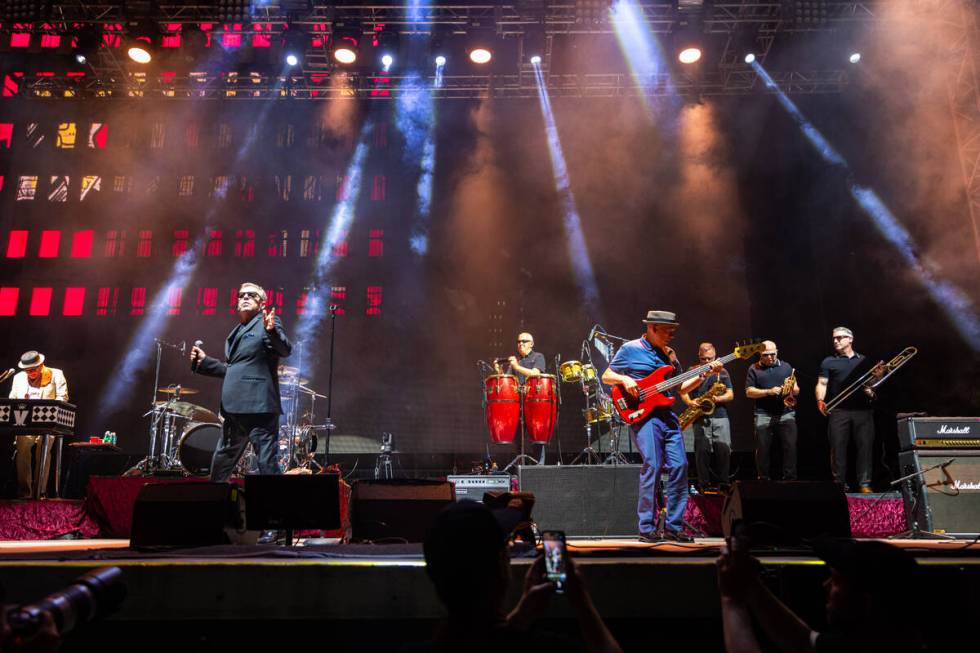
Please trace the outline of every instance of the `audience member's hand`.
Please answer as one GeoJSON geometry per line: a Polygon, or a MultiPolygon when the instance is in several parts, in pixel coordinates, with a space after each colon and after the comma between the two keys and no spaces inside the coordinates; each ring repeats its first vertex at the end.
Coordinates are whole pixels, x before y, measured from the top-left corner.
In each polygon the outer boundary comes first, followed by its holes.
{"type": "MultiPolygon", "coordinates": [[[[42,611],[40,625],[37,632],[29,637],[22,638],[13,635],[8,625],[4,621],[3,625],[2,642],[0,642],[0,652],[5,653],[56,653],[60,647],[60,639],[57,628],[50,613],[42,611]]],[[[0,606],[1,611],[4,606],[0,606]]]]}
{"type": "Polygon", "coordinates": [[[511,626],[522,630],[527,628],[544,614],[550,602],[550,598],[554,592],[554,585],[544,577],[544,556],[539,556],[532,565],[525,576],[522,596],[518,603],[508,617],[508,621],[511,626]]]}
{"type": "Polygon", "coordinates": [[[716,562],[719,591],[722,597],[738,600],[743,600],[746,592],[758,581],[758,561],[747,553],[742,547],[734,546],[730,538],[723,547],[720,555],[716,562]]]}

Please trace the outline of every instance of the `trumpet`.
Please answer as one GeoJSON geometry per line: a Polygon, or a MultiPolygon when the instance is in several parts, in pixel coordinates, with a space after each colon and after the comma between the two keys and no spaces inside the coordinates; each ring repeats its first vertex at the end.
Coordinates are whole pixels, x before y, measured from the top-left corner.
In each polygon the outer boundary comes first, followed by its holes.
{"type": "Polygon", "coordinates": [[[879,386],[895,372],[917,354],[917,348],[911,346],[906,348],[886,363],[880,362],[849,385],[830,401],[826,402],[826,409],[828,413],[838,406],[860,388],[871,400],[876,399],[876,388],[879,386]]]}
{"type": "Polygon", "coordinates": [[[797,397],[792,393],[796,385],[795,367],[791,372],[790,376],[783,383],[781,392],[783,396],[783,402],[786,407],[791,409],[795,408],[797,401],[797,397]]]}
{"type": "Polygon", "coordinates": [[[685,429],[695,422],[698,418],[709,416],[714,412],[716,405],[713,397],[724,395],[727,389],[724,383],[716,382],[709,389],[705,394],[695,399],[679,416],[680,428],[685,429]]]}

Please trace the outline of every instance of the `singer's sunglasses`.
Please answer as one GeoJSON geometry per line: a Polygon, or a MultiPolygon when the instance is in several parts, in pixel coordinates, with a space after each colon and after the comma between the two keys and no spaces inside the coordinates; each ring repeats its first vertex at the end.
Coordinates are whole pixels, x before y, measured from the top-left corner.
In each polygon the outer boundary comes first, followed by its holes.
{"type": "Polygon", "coordinates": [[[259,293],[251,291],[238,292],[238,299],[251,298],[257,300],[261,297],[259,293]]]}
{"type": "Polygon", "coordinates": [[[517,342],[518,344],[533,343],[533,340],[527,339],[518,339],[517,342]]]}

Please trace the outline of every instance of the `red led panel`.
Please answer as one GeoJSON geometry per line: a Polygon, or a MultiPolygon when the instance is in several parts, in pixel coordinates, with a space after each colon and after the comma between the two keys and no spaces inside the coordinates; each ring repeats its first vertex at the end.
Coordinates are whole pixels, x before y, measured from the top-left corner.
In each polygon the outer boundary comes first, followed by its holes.
{"type": "Polygon", "coordinates": [[[168,297],[168,315],[180,315],[180,308],[182,297],[182,288],[171,288],[168,297]]]}
{"type": "Polygon", "coordinates": [[[117,310],[119,292],[119,288],[101,287],[98,289],[96,315],[115,315],[117,310]]]}
{"type": "Polygon", "coordinates": [[[377,175],[373,177],[372,198],[373,201],[383,201],[386,197],[386,175],[377,175]]]}
{"type": "Polygon", "coordinates": [[[381,308],[383,288],[382,286],[368,286],[366,296],[367,304],[366,315],[371,316],[381,315],[381,308]]]}
{"type": "Polygon", "coordinates": [[[222,230],[212,230],[209,237],[209,241],[206,248],[206,256],[222,256],[222,230]]]}
{"type": "Polygon", "coordinates": [[[13,287],[0,287],[0,316],[11,316],[15,315],[19,296],[19,288],[13,287]]]}
{"type": "Polygon", "coordinates": [[[187,252],[189,232],[188,230],[174,230],[174,241],[172,249],[172,255],[177,258],[187,252]]]}
{"type": "Polygon", "coordinates": [[[130,315],[141,315],[145,312],[146,296],[146,287],[137,287],[132,289],[131,296],[131,306],[130,315]]]}
{"type": "Polygon", "coordinates": [[[29,47],[31,38],[31,32],[16,32],[10,35],[10,44],[11,48],[25,48],[29,47]]]}
{"type": "Polygon", "coordinates": [[[85,294],[85,287],[70,287],[65,289],[63,312],[64,316],[81,316],[83,313],[85,294]]]}
{"type": "Polygon", "coordinates": [[[347,291],[346,287],[340,286],[334,286],[331,288],[330,303],[337,306],[335,313],[337,315],[345,315],[345,310],[343,307],[343,303],[346,299],[347,295],[347,291]]]}
{"type": "Polygon", "coordinates": [[[218,296],[218,292],[217,288],[201,288],[198,292],[198,308],[199,314],[206,315],[215,315],[218,296]]]}
{"type": "Polygon", "coordinates": [[[61,41],[61,36],[57,34],[42,34],[41,39],[41,48],[59,48],[61,41]]]}
{"type": "MultiPolygon", "coordinates": [[[[10,149],[13,131],[13,123],[0,123],[0,144],[6,149],[10,149]]],[[[3,88],[7,88],[6,82],[3,88]]]]}
{"type": "Polygon", "coordinates": [[[6,254],[7,258],[23,258],[26,254],[26,250],[29,232],[26,230],[13,230],[9,232],[8,246],[6,254]]]}
{"type": "Polygon", "coordinates": [[[372,229],[369,233],[369,240],[368,257],[379,257],[383,256],[383,229],[372,229]]]}
{"type": "Polygon", "coordinates": [[[138,230],[138,240],[136,253],[137,257],[148,257],[151,255],[152,239],[152,230],[138,230]]]}
{"type": "Polygon", "coordinates": [[[29,315],[34,316],[47,316],[50,312],[50,307],[53,289],[49,287],[45,288],[33,288],[29,311],[29,315]]]}
{"type": "Polygon", "coordinates": [[[94,234],[94,230],[84,230],[75,232],[72,242],[70,258],[90,258],[92,254],[92,249],[94,234]]]}
{"type": "Polygon", "coordinates": [[[60,243],[61,234],[61,230],[44,230],[41,234],[41,240],[38,255],[41,258],[58,258],[60,243]]]}
{"type": "MultiPolygon", "coordinates": [[[[23,73],[15,73],[12,75],[5,75],[3,80],[2,95],[4,97],[11,97],[15,96],[19,93],[20,85],[19,78],[23,76],[23,73]]],[[[7,146],[9,149],[9,138],[8,140],[7,146]]]]}
{"type": "Polygon", "coordinates": [[[247,230],[236,230],[235,235],[235,248],[234,252],[236,257],[253,257],[254,253],[255,237],[254,230],[249,229],[247,230]]]}

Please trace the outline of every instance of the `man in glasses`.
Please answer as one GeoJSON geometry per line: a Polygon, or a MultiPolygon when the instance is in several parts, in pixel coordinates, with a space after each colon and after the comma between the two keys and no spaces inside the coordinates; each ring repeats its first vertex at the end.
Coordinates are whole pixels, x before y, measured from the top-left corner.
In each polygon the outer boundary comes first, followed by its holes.
{"type": "Polygon", "coordinates": [[[209,356],[198,346],[193,347],[190,355],[193,372],[223,378],[221,404],[221,413],[224,417],[223,436],[215,452],[211,468],[211,480],[227,482],[250,440],[254,446],[260,474],[277,474],[278,423],[282,410],[277,372],[280,358],[291,354],[291,345],[273,308],[266,311],[266,291],[254,283],[243,283],[238,291],[237,310],[240,322],[231,332],[225,341],[225,363],[209,356]]]}
{"type": "MultiPolygon", "coordinates": [[[[546,361],[543,354],[534,350],[534,339],[530,333],[522,332],[517,337],[517,355],[511,355],[508,359],[508,373],[516,374],[520,383],[524,384],[528,378],[535,377],[545,373],[546,367],[546,361]]],[[[536,458],[539,464],[545,464],[546,444],[542,444],[536,458]]],[[[494,367],[497,374],[505,373],[499,361],[494,361],[494,367]]],[[[521,445],[517,442],[518,450],[521,445]]]]}
{"type": "MultiPolygon", "coordinates": [[[[650,411],[648,416],[630,426],[633,441],[643,460],[640,472],[638,504],[639,539],[644,542],[660,541],[657,530],[660,507],[657,484],[664,469],[669,471],[663,494],[666,501],[667,512],[662,539],[679,542],[693,542],[693,538],[683,532],[684,514],[688,499],[687,462],[683,438],[677,416],[668,405],[650,411]]],[[[603,384],[620,385],[625,393],[638,398],[640,389],[636,382],[665,366],[674,367],[671,376],[681,373],[682,367],[675,353],[669,346],[679,326],[675,312],[651,310],[643,321],[647,330],[643,337],[624,343],[616,353],[602,377],[603,384]]],[[[723,366],[715,360],[709,373],[686,380],[678,388],[679,392],[689,393],[699,386],[709,374],[718,374],[723,366]]]]}
{"type": "MultiPolygon", "coordinates": [[[[731,448],[731,434],[729,418],[725,405],[734,399],[732,381],[726,369],[722,368],[689,393],[679,393],[682,400],[688,407],[706,395],[717,382],[726,387],[722,394],[709,396],[716,406],[710,415],[700,417],[692,423],[695,462],[699,486],[702,492],[709,492],[723,489],[728,485],[731,448]]],[[[718,357],[713,343],[704,342],[699,345],[698,358],[698,366],[713,362],[718,357]]]]}
{"type": "Polygon", "coordinates": [[[853,333],[849,328],[840,326],[832,330],[832,340],[835,353],[822,361],[815,391],[818,408],[823,415],[828,417],[828,437],[831,449],[831,466],[834,479],[850,491],[847,482],[847,452],[849,440],[853,437],[856,450],[856,476],[860,493],[872,493],[872,455],[874,436],[874,421],[869,397],[863,392],[855,392],[833,409],[832,414],[827,411],[825,399],[832,399],[868,369],[869,365],[865,356],[856,352],[853,347],[853,333]]]}
{"type": "MultiPolygon", "coordinates": [[[[782,480],[788,481],[797,479],[797,427],[795,417],[795,406],[787,406],[783,389],[794,370],[787,362],[779,360],[776,342],[764,341],[759,361],[749,367],[746,380],[746,397],[755,400],[755,411],[756,460],[758,477],[763,480],[770,480],[771,468],[770,456],[773,440],[778,436],[782,452],[782,480]]],[[[799,393],[799,385],[795,381],[789,390],[795,398],[799,393]]]]}

